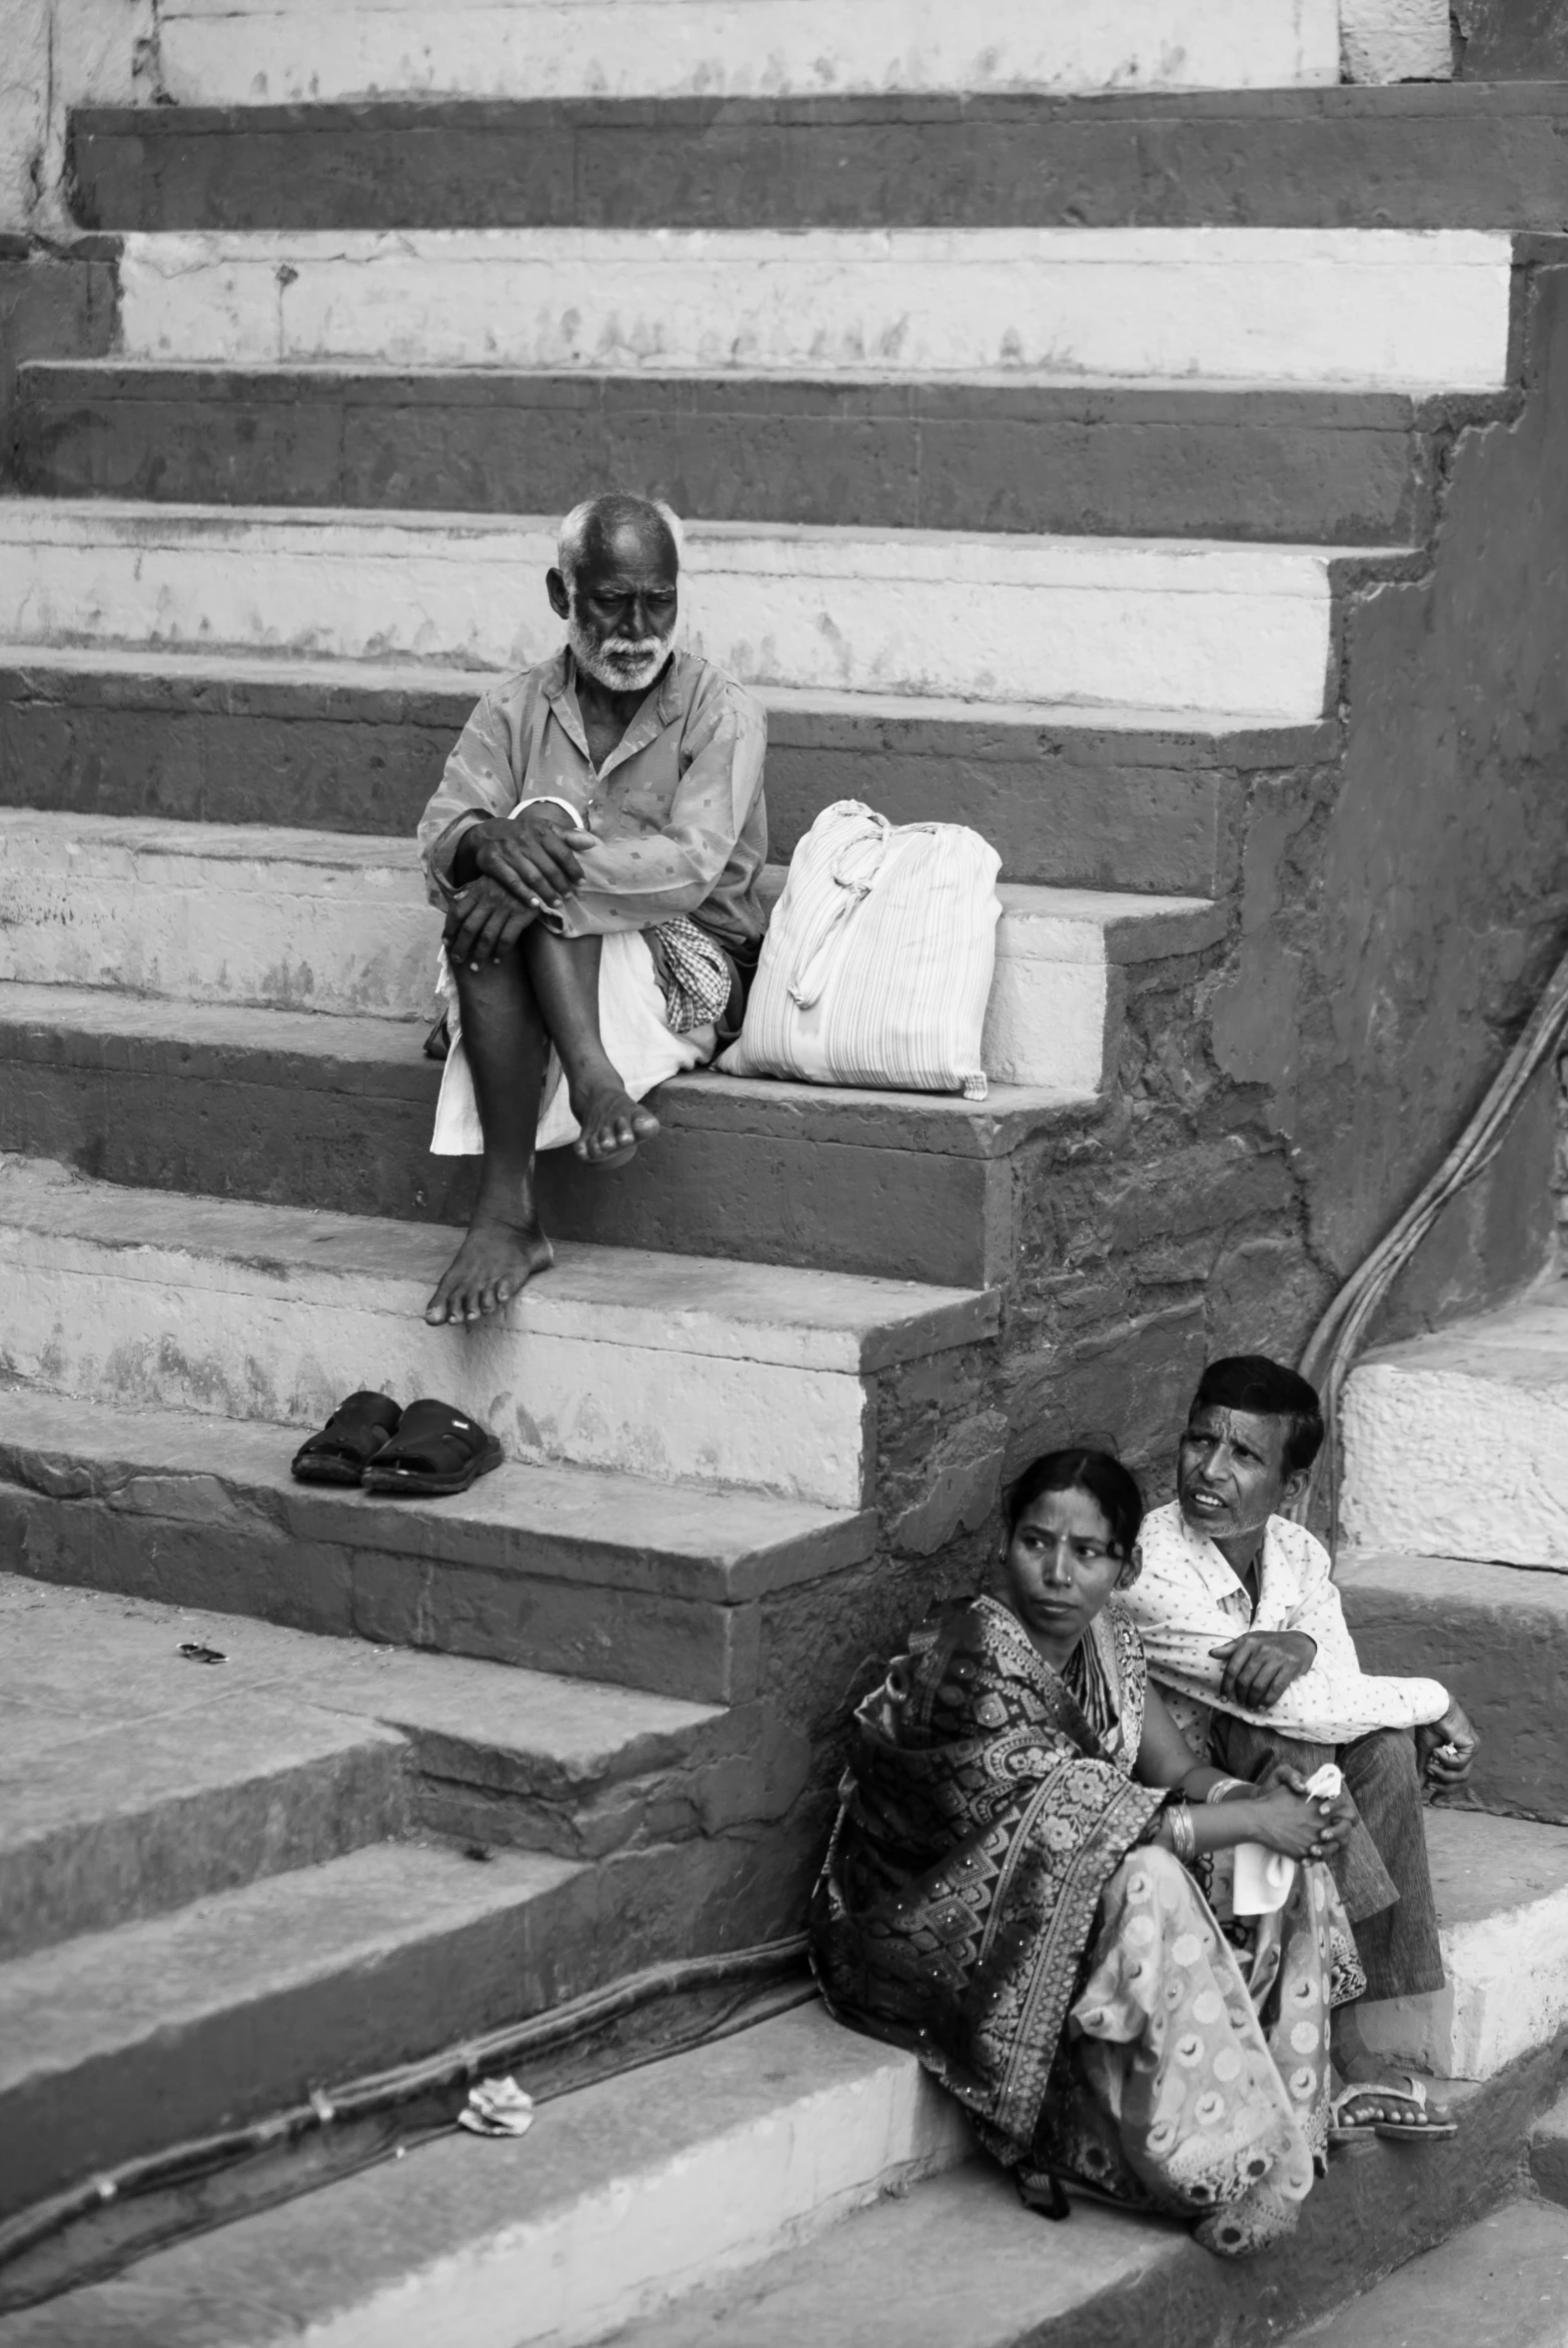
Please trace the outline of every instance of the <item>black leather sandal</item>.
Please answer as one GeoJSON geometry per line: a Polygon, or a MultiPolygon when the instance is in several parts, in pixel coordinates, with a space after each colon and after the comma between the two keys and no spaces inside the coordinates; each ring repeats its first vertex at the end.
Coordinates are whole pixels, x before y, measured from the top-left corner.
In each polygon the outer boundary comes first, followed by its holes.
{"type": "Polygon", "coordinates": [[[378,1453],[398,1430],[403,1414],[397,1403],[384,1393],[363,1389],[347,1398],[330,1416],[324,1427],[305,1441],[293,1458],[291,1472],[297,1479],[311,1483],[357,1486],[367,1462],[378,1453]]]}
{"type": "Polygon", "coordinates": [[[426,1397],[411,1403],[403,1413],[397,1434],[367,1465],[361,1479],[365,1488],[373,1493],[415,1496],[442,1496],[464,1492],[481,1476],[502,1464],[504,1455],[500,1442],[489,1430],[443,1401],[426,1397]]]}

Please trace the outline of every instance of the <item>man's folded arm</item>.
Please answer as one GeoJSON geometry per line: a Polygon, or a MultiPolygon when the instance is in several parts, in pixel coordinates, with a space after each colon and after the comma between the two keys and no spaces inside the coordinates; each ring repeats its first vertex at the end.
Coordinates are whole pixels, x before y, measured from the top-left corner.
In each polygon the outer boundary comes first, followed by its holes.
{"type": "Polygon", "coordinates": [[[441,781],[420,822],[417,837],[427,876],[427,893],[431,903],[445,908],[452,898],[452,863],[464,833],[486,818],[510,816],[518,801],[519,791],[513,771],[510,742],[506,725],[487,693],[473,712],[448,760],[441,781]]]}
{"type": "Polygon", "coordinates": [[[702,907],[723,875],[761,792],[767,735],[765,714],[749,696],[726,690],[693,730],[694,754],[677,788],[668,819],[658,831],[647,831],[607,816],[593,847],[578,851],[585,875],[580,889],[561,907],[563,933],[569,937],[647,927],[702,907]]]}

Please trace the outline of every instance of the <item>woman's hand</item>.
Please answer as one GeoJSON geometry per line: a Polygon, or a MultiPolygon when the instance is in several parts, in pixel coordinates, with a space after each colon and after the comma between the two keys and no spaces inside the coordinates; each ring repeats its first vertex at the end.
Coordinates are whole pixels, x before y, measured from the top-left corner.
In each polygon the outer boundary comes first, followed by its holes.
{"type": "Polygon", "coordinates": [[[1323,1806],[1317,1800],[1307,1798],[1278,1782],[1252,1804],[1248,1838],[1296,1860],[1326,1858],[1330,1847],[1325,1838],[1326,1823],[1323,1806]]]}
{"type": "MultiPolygon", "coordinates": [[[[1332,1797],[1316,1797],[1322,1823],[1319,1838],[1330,1857],[1346,1841],[1357,1817],[1354,1801],[1342,1785],[1340,1792],[1332,1797]]],[[[1275,1769],[1275,1781],[1298,1795],[1306,1795],[1307,1779],[1302,1772],[1292,1767],[1281,1765],[1275,1769]]]]}

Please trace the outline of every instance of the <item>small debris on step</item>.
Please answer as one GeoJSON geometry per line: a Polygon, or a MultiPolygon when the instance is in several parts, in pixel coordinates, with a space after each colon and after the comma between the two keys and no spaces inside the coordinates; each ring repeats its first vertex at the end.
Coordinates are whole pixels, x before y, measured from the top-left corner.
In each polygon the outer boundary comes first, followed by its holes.
{"type": "Polygon", "coordinates": [[[180,1641],[177,1652],[188,1659],[205,1664],[218,1664],[227,1662],[229,1658],[226,1652],[203,1642],[195,1640],[180,1641]]]}
{"type": "Polygon", "coordinates": [[[520,2137],[528,2132],[536,2115],[533,2099],[510,2077],[479,2082],[470,2091],[468,2105],[458,2116],[458,2124],[473,2133],[493,2137],[520,2137]]]}

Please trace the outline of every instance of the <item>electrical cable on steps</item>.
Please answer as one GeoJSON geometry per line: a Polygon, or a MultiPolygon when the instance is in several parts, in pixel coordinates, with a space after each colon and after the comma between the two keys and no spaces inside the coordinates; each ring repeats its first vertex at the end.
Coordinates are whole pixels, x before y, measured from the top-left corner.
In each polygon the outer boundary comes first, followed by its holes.
{"type": "MultiPolygon", "coordinates": [[[[0,2223],[0,2312],[10,2312],[121,2269],[155,2248],[291,2198],[327,2177],[278,2178],[258,2195],[165,2224],[147,2238],[100,2255],[88,2254],[34,2282],[16,2282],[15,2269],[59,2238],[141,2198],[217,2180],[262,2156],[298,2151],[313,2135],[342,2134],[525,2063],[538,2063],[662,2002],[727,1990],[736,1992],[716,2015],[659,2042],[624,2048],[592,2074],[593,2084],[715,2041],[814,1999],[818,1992],[806,1969],[806,1936],[797,1934],[748,1948],[657,1964],[517,2023],[467,2038],[438,2054],[329,2087],[245,2125],[195,2138],[99,2172],[0,2223]]],[[[359,2158],[352,2152],[330,2172],[338,2176],[381,2163],[451,2130],[456,2109],[404,2141],[385,2133],[359,2158]]],[[[536,2102],[546,2103],[591,2081],[568,2074],[532,2084],[536,2102]]]]}
{"type": "Polygon", "coordinates": [[[1309,1338],[1299,1360],[1300,1373],[1320,1389],[1326,1433],[1317,1472],[1292,1513],[1305,1522],[1321,1482],[1325,1490],[1330,1547],[1337,1547],[1340,1466],[1339,1407],[1343,1387],[1367,1329],[1397,1276],[1412,1258],[1446,1204],[1484,1171],[1499,1151],[1513,1113],[1538,1071],[1568,1036],[1568,955],[1564,956],[1488,1091],[1444,1162],[1393,1225],[1341,1287],[1309,1338]]]}

